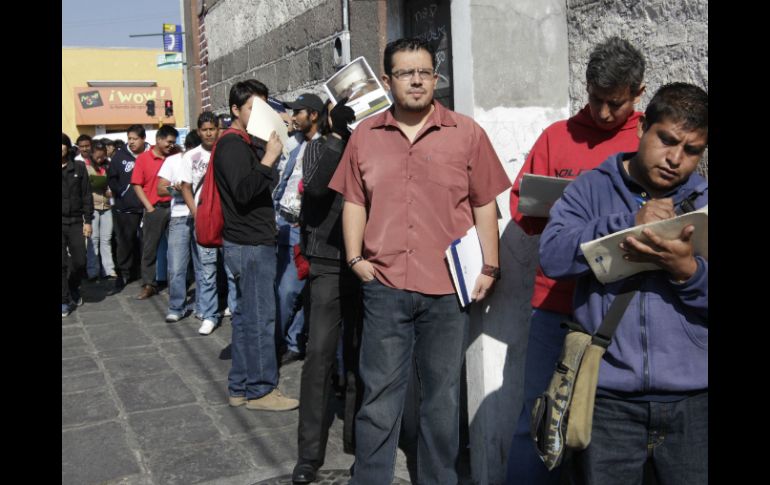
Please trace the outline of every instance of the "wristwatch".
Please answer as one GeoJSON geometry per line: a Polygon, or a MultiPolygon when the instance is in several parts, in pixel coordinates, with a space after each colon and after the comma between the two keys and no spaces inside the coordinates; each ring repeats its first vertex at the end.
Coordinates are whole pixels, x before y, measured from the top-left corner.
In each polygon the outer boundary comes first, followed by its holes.
{"type": "Polygon", "coordinates": [[[480,273],[499,280],[501,276],[500,268],[492,265],[484,264],[480,273]]]}

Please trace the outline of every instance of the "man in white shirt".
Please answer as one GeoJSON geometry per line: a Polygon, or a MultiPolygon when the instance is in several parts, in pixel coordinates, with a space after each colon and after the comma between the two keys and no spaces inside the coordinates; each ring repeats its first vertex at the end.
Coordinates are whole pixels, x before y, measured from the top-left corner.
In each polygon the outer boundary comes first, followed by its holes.
{"type": "Polygon", "coordinates": [[[170,156],[159,170],[158,195],[172,195],[168,240],[169,292],[169,308],[165,322],[175,323],[185,316],[189,307],[186,303],[187,285],[187,272],[191,255],[196,275],[196,293],[195,312],[203,321],[198,333],[205,335],[209,335],[219,323],[220,317],[218,310],[216,287],[216,249],[208,248],[199,248],[194,239],[194,216],[197,205],[198,185],[207,168],[211,150],[219,133],[215,116],[209,112],[203,112],[198,118],[198,131],[202,144],[181,154],[170,156]],[[214,268],[205,276],[203,265],[214,268]]]}
{"type": "Polygon", "coordinates": [[[324,108],[324,103],[319,97],[311,93],[303,93],[294,102],[284,103],[286,107],[293,110],[292,118],[293,128],[302,135],[301,143],[292,150],[289,157],[281,161],[278,168],[280,175],[279,183],[273,194],[278,232],[277,251],[276,297],[278,325],[283,338],[277,337],[279,355],[283,354],[281,364],[304,358],[299,339],[305,327],[304,314],[301,308],[300,295],[306,281],[298,279],[293,249],[300,239],[299,218],[301,203],[301,195],[299,191],[299,183],[302,179],[302,162],[305,148],[308,142],[319,136],[318,127],[324,108]]]}

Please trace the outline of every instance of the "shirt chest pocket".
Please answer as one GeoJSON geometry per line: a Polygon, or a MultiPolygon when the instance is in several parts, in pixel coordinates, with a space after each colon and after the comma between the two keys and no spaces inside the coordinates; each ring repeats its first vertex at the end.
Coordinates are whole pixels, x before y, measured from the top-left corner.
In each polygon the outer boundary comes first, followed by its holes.
{"type": "Polygon", "coordinates": [[[407,171],[415,177],[424,182],[438,185],[451,190],[468,190],[468,159],[464,153],[458,152],[447,152],[434,150],[410,157],[407,162],[408,166],[407,171]]]}

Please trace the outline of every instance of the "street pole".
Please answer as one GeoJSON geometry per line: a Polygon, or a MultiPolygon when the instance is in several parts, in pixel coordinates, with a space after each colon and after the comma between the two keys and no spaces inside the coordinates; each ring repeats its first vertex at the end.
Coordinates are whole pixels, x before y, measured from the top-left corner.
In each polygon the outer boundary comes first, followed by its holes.
{"type": "MultiPolygon", "coordinates": [[[[182,53],[183,58],[182,71],[183,69],[182,76],[183,90],[186,124],[189,130],[193,125],[189,107],[190,106],[188,92],[188,84],[186,80],[188,72],[187,56],[188,46],[185,38],[183,34],[182,39],[183,39],[182,46],[183,46],[182,53]]],[[[185,25],[185,4],[184,0],[180,0],[180,10],[182,27],[185,25]]]]}

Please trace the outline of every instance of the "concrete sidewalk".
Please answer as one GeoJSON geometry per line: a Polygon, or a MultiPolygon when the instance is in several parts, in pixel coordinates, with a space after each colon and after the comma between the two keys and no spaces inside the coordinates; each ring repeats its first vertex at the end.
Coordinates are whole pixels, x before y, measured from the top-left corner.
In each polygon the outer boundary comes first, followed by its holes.
{"type": "MultiPolygon", "coordinates": [[[[112,281],[84,282],[82,292],[86,304],[62,320],[62,484],[224,484],[287,483],[296,459],[298,411],[274,413],[227,406],[227,374],[229,370],[231,329],[228,318],[211,336],[198,336],[199,321],[192,316],[171,325],[164,322],[167,305],[167,291],[142,302],[133,299],[139,291],[139,282],[130,283],[119,295],[107,296],[112,281]]],[[[346,483],[345,473],[332,470],[348,470],[354,458],[342,452],[341,402],[334,402],[338,412],[330,430],[323,480],[316,483],[346,483]]],[[[279,388],[287,395],[298,398],[302,362],[295,362],[281,369],[279,388]]],[[[403,455],[399,450],[395,483],[409,483],[403,455]]]]}

